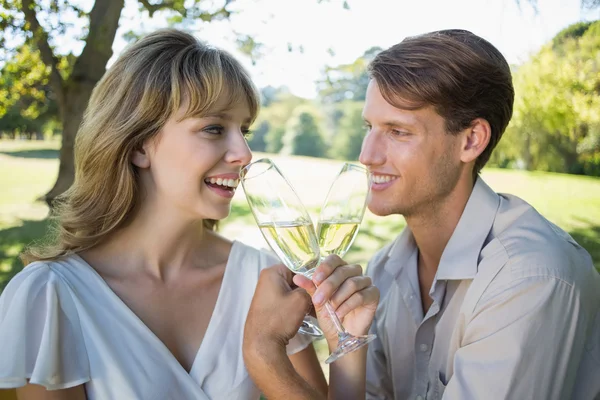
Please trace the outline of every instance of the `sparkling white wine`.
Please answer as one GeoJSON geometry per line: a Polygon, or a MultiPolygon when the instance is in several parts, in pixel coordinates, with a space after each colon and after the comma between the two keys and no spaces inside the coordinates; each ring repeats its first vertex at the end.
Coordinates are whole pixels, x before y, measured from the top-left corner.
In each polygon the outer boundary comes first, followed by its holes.
{"type": "Polygon", "coordinates": [[[265,223],[259,225],[260,229],[270,246],[284,264],[292,271],[308,276],[312,275],[312,270],[318,265],[319,257],[319,248],[318,244],[312,223],[305,221],[265,223]]]}
{"type": "Polygon", "coordinates": [[[331,254],[335,254],[341,257],[343,257],[352,244],[358,232],[360,221],[349,221],[321,221],[318,225],[317,229],[318,241],[321,253],[321,257],[325,257],[331,254]]]}

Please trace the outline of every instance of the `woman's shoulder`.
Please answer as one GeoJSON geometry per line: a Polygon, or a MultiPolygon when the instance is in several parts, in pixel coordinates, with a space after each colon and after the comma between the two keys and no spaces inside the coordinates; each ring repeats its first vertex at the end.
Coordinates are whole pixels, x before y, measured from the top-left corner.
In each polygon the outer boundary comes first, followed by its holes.
{"type": "Polygon", "coordinates": [[[26,266],[10,280],[2,293],[3,297],[10,297],[17,291],[21,292],[26,291],[34,295],[41,290],[45,290],[49,286],[59,286],[66,285],[65,279],[61,271],[64,267],[62,260],[51,260],[49,261],[36,261],[31,263],[26,266]]]}
{"type": "Polygon", "coordinates": [[[0,388],[23,386],[27,381],[39,384],[51,390],[74,386],[89,380],[88,362],[77,307],[70,285],[61,273],[62,261],[42,261],[29,264],[10,281],[0,296],[0,353],[7,357],[0,358],[0,388]]]}
{"type": "Polygon", "coordinates": [[[235,260],[242,261],[246,263],[253,262],[256,266],[258,270],[261,270],[272,265],[279,263],[279,261],[273,252],[266,249],[260,249],[239,241],[234,241],[230,255],[230,259],[235,260]]]}

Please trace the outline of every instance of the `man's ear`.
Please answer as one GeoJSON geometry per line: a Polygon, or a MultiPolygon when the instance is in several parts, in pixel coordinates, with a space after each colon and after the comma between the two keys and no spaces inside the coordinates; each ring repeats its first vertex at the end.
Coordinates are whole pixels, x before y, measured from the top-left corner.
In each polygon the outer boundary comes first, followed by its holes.
{"type": "Polygon", "coordinates": [[[478,118],[472,121],[471,126],[463,131],[463,139],[461,145],[461,160],[465,163],[469,163],[477,159],[478,156],[485,150],[489,143],[491,138],[491,127],[487,120],[482,118],[478,118]]]}
{"type": "Polygon", "coordinates": [[[131,158],[131,162],[136,166],[140,168],[150,168],[150,159],[148,155],[148,149],[146,145],[143,146],[133,151],[131,158]]]}

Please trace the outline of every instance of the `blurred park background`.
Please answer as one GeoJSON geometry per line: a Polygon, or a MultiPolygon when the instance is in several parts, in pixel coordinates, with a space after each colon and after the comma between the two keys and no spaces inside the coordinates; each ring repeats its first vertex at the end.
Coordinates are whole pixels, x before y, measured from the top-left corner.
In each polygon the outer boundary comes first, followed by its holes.
{"type": "MultiPolygon", "coordinates": [[[[520,195],[551,220],[570,233],[593,256],[596,267],[600,269],[600,0],[456,0],[450,1],[344,0],[0,0],[0,290],[23,267],[17,256],[27,244],[42,237],[47,227],[48,203],[72,182],[74,138],[92,88],[122,49],[139,36],[160,27],[171,26],[186,29],[204,41],[229,50],[247,66],[261,91],[263,107],[249,140],[256,157],[271,156],[296,187],[313,214],[317,214],[330,183],[344,160],[357,160],[365,130],[361,114],[367,82],[366,64],[381,50],[409,36],[433,30],[452,28],[468,29],[492,42],[504,53],[513,69],[516,99],[513,119],[482,176],[497,191],[520,195]]],[[[347,258],[364,266],[372,254],[400,232],[405,223],[400,216],[380,218],[367,213],[358,237],[347,258]]],[[[224,236],[260,247],[265,247],[240,190],[235,195],[231,216],[220,225],[224,236]]]]}

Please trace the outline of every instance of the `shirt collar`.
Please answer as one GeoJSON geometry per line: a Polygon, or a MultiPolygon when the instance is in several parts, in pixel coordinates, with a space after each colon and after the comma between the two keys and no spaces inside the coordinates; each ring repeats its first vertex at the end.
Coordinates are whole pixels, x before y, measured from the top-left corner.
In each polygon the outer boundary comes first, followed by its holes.
{"type": "MultiPolygon", "coordinates": [[[[473,279],[476,273],[481,250],[491,230],[500,202],[500,198],[482,179],[478,177],[462,215],[442,255],[435,280],[452,280],[473,279]]],[[[416,248],[416,243],[408,225],[390,247],[385,259],[386,263],[385,268],[392,276],[396,276],[401,268],[407,261],[416,248]]]]}
{"type": "Polygon", "coordinates": [[[436,276],[436,280],[449,280],[472,279],[476,275],[480,252],[492,228],[500,202],[500,198],[482,179],[478,177],[469,199],[461,217],[442,255],[436,276]]]}

